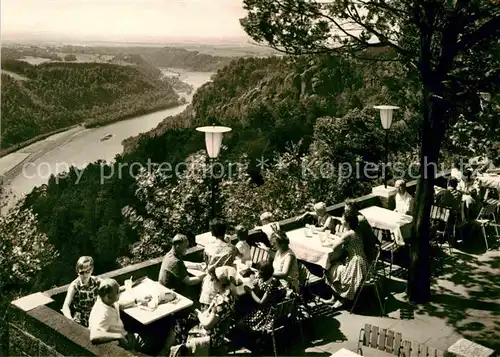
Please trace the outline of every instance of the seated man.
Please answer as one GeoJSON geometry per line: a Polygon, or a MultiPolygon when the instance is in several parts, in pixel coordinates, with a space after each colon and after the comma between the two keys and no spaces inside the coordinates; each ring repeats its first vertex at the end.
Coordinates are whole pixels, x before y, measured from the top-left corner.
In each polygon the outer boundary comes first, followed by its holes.
{"type": "Polygon", "coordinates": [[[121,346],[127,349],[140,351],[146,353],[156,352],[155,349],[160,349],[164,346],[162,342],[168,340],[159,338],[157,333],[148,336],[145,334],[141,336],[126,331],[123,323],[120,317],[120,310],[140,304],[145,304],[151,300],[151,296],[126,300],[119,300],[119,284],[113,279],[105,279],[101,281],[98,293],[99,296],[94,305],[91,311],[89,319],[90,341],[93,343],[101,343],[118,340],[121,346]]]}
{"type": "Polygon", "coordinates": [[[406,184],[404,180],[396,180],[395,186],[398,190],[395,197],[395,202],[396,204],[395,211],[401,213],[405,214],[410,215],[412,214],[413,204],[413,197],[407,192],[406,188],[406,184]]]}
{"type": "Polygon", "coordinates": [[[447,190],[444,190],[438,193],[435,198],[435,202],[438,206],[448,208],[457,213],[461,212],[462,197],[462,193],[457,190],[458,182],[455,178],[451,178],[449,181],[447,190]]]}
{"type": "Polygon", "coordinates": [[[160,284],[169,288],[183,295],[187,287],[199,284],[203,281],[204,274],[196,277],[190,277],[187,270],[189,268],[204,271],[204,264],[184,261],[182,259],[186,252],[188,247],[188,240],[186,236],[181,234],[176,234],[172,240],[172,248],[165,256],[162,262],[158,280],[160,284]]]}

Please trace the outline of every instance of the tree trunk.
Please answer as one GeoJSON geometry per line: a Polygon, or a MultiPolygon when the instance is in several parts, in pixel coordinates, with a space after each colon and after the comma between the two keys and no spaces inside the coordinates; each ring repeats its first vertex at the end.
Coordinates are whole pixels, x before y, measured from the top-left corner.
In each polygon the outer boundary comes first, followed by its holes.
{"type": "Polygon", "coordinates": [[[420,176],[418,180],[413,214],[414,222],[412,233],[412,239],[410,243],[410,261],[408,277],[408,295],[411,302],[416,303],[424,303],[428,301],[430,297],[430,270],[429,247],[430,217],[430,212],[433,201],[435,180],[440,147],[444,136],[443,116],[447,114],[444,106],[428,95],[424,95],[424,120],[422,134],[420,169],[420,176]]]}

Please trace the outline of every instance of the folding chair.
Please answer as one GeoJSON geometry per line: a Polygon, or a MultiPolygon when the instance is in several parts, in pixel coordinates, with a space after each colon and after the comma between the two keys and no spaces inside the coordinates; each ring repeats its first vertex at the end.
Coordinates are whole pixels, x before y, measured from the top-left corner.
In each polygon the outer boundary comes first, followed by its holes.
{"type": "Polygon", "coordinates": [[[275,357],[278,357],[277,351],[277,347],[275,335],[276,332],[284,329],[289,326],[290,326],[290,322],[295,322],[298,324],[302,340],[303,340],[303,333],[302,328],[296,317],[296,300],[292,298],[281,302],[276,305],[273,310],[273,322],[271,328],[267,332],[271,335],[275,357]]]}
{"type": "Polygon", "coordinates": [[[350,313],[352,314],[356,306],[358,300],[363,290],[366,285],[373,286],[375,293],[381,309],[382,315],[385,315],[385,311],[384,304],[381,297],[380,291],[383,290],[379,286],[379,276],[376,272],[376,269],[380,256],[381,251],[379,247],[376,252],[376,256],[373,262],[368,268],[366,275],[363,280],[361,286],[356,294],[356,297],[351,308],[350,313]]]}
{"type": "MultiPolygon", "coordinates": [[[[269,313],[272,314],[272,323],[270,327],[261,336],[266,337],[271,336],[273,346],[274,354],[277,357],[278,356],[277,349],[276,336],[276,332],[283,330],[292,325],[290,324],[296,323],[298,324],[300,333],[303,339],[303,333],[301,325],[298,322],[296,314],[296,298],[289,298],[276,304],[269,313]]],[[[245,329],[241,331],[247,332],[252,331],[250,327],[243,322],[243,325],[240,326],[245,329]]]]}
{"type": "Polygon", "coordinates": [[[500,225],[497,224],[495,215],[496,207],[495,205],[485,205],[480,211],[477,218],[473,222],[478,226],[480,226],[485,240],[486,250],[490,250],[489,249],[488,241],[486,231],[486,227],[490,227],[490,226],[495,228],[496,238],[499,237],[499,233],[498,228],[500,225]]]}
{"type": "Polygon", "coordinates": [[[414,341],[408,341],[406,340],[402,342],[400,357],[435,357],[454,356],[454,355],[444,351],[430,347],[424,344],[418,343],[414,341]]]}
{"type": "MultiPolygon", "coordinates": [[[[381,252],[388,252],[390,255],[390,260],[387,261],[385,257],[381,258],[389,263],[389,272],[388,276],[391,280],[392,272],[392,268],[394,260],[394,254],[400,247],[396,242],[394,234],[389,230],[385,229],[373,228],[373,232],[378,239],[380,243],[380,248],[381,252]]],[[[383,272],[384,278],[386,277],[385,268],[385,263],[384,265],[383,272]]],[[[377,269],[378,271],[378,266],[377,269]]]]}
{"type": "Polygon", "coordinates": [[[448,208],[436,206],[432,205],[431,208],[430,219],[432,224],[431,228],[434,228],[436,232],[435,241],[430,243],[436,243],[441,250],[443,240],[447,239],[449,246],[449,253],[452,254],[452,249],[450,240],[446,238],[449,234],[449,230],[448,226],[451,215],[450,209],[448,208]]]}
{"type": "Polygon", "coordinates": [[[365,324],[364,328],[361,328],[359,338],[357,349],[357,354],[363,355],[362,345],[364,346],[380,350],[393,355],[398,356],[400,355],[401,346],[402,338],[402,334],[394,331],[381,328],[377,326],[373,326],[369,324],[365,324]]]}
{"type": "Polygon", "coordinates": [[[313,317],[312,310],[309,305],[309,302],[312,302],[316,307],[318,304],[318,296],[313,292],[312,287],[316,286],[320,284],[325,283],[325,277],[319,277],[311,273],[304,264],[299,261],[299,278],[300,288],[299,305],[304,308],[309,317],[313,317]]]}

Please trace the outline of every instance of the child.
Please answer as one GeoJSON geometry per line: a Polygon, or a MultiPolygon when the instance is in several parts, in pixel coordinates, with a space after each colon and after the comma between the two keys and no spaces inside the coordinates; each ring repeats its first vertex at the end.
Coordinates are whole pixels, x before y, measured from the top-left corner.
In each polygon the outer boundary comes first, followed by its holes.
{"type": "Polygon", "coordinates": [[[93,307],[89,318],[90,340],[93,343],[101,343],[118,340],[121,346],[129,350],[135,350],[147,353],[156,347],[161,346],[153,346],[160,340],[156,336],[151,334],[140,336],[126,331],[123,323],[120,318],[120,309],[124,309],[135,306],[139,304],[147,304],[151,299],[151,295],[141,298],[137,298],[125,300],[119,300],[119,284],[113,279],[106,279],[101,282],[98,292],[99,296],[93,307]],[[152,341],[146,341],[147,337],[152,341]]]}
{"type": "Polygon", "coordinates": [[[238,251],[238,255],[243,263],[247,261],[251,261],[251,255],[250,246],[247,242],[248,234],[248,230],[242,225],[238,225],[235,229],[238,242],[236,243],[236,247],[238,251]]]}
{"type": "Polygon", "coordinates": [[[100,283],[100,279],[92,275],[93,273],[94,265],[92,257],[88,256],[81,256],[76,263],[76,270],[78,277],[70,283],[63,306],[61,310],[66,317],[88,328],[88,321],[91,310],[97,298],[97,294],[100,283]]]}

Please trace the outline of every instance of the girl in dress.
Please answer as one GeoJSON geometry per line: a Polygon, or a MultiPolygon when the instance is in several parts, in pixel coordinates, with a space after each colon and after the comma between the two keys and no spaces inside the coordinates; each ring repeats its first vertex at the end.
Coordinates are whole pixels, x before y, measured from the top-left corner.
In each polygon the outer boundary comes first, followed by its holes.
{"type": "Polygon", "coordinates": [[[334,249],[341,244],[348,256],[345,265],[338,261],[330,262],[330,267],[327,267],[325,274],[327,283],[333,289],[333,297],[329,300],[323,300],[327,303],[333,303],[335,308],[341,307],[346,300],[354,300],[356,294],[362,283],[368,269],[367,259],[364,250],[362,237],[357,232],[358,224],[358,218],[355,212],[351,211],[346,211],[342,217],[342,223],[345,229],[340,238],[335,240],[334,249]]]}
{"type": "Polygon", "coordinates": [[[70,283],[64,303],[61,311],[66,317],[88,328],[88,321],[90,313],[98,295],[98,289],[100,285],[100,279],[92,275],[94,267],[93,258],[89,256],[81,256],[76,263],[76,270],[78,277],[70,283]]]}
{"type": "Polygon", "coordinates": [[[254,301],[258,306],[246,316],[242,319],[248,327],[255,332],[265,332],[271,327],[273,318],[272,308],[286,296],[286,291],[277,279],[273,276],[274,270],[272,265],[268,262],[261,262],[258,267],[259,269],[259,280],[257,288],[259,292],[260,298],[257,294],[255,290],[246,285],[245,284],[245,289],[251,296],[254,301]]]}
{"type": "Polygon", "coordinates": [[[334,226],[334,221],[331,216],[327,212],[327,208],[325,202],[319,202],[314,205],[314,211],[305,213],[301,216],[299,216],[297,220],[301,220],[307,216],[314,216],[317,220],[317,224],[315,230],[321,232],[327,230],[333,230],[334,226]]]}

